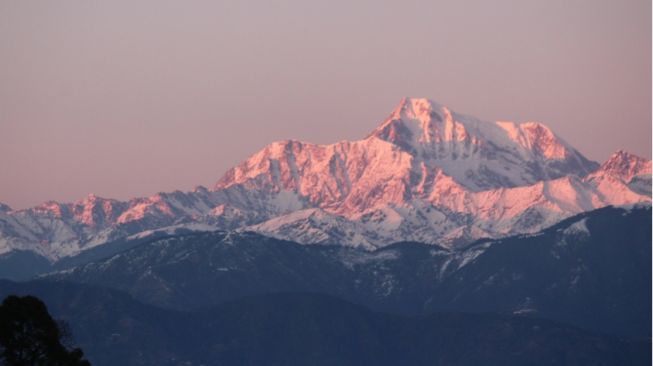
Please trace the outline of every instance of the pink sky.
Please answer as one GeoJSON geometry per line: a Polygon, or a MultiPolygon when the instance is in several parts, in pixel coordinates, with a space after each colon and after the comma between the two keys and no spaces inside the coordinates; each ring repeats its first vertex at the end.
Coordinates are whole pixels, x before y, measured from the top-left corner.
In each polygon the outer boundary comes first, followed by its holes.
{"type": "Polygon", "coordinates": [[[49,200],[74,201],[91,192],[104,197],[126,198],[214,183],[224,171],[272,141],[291,138],[320,143],[363,138],[383,120],[403,96],[429,97],[459,112],[489,120],[542,121],[591,159],[602,161],[618,148],[651,158],[651,1],[558,0],[552,1],[399,1],[390,6],[377,1],[280,2],[214,1],[109,1],[101,3],[65,0],[44,2],[0,2],[0,200],[18,209],[49,200]]]}

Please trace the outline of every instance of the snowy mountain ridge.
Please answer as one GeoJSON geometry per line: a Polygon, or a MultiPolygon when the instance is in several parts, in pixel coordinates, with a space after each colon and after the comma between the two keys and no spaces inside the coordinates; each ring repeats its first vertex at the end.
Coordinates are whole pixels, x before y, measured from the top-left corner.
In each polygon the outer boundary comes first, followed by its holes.
{"type": "Polygon", "coordinates": [[[186,227],[192,230],[212,229],[250,231],[307,244],[336,244],[373,248],[404,240],[434,243],[454,248],[482,237],[497,237],[538,231],[572,215],[610,205],[622,205],[651,202],[651,161],[619,150],[601,166],[589,160],[541,123],[487,122],[456,113],[428,99],[405,98],[383,123],[362,140],[319,145],[289,140],[272,143],[225,173],[211,189],[200,187],[190,192],[159,193],[150,197],[133,199],[125,202],[90,195],[78,202],[65,204],[50,202],[25,210],[11,210],[8,206],[0,205],[0,253],[16,250],[34,251],[52,260],[72,255],[107,242],[139,233],[173,227],[186,227]]]}

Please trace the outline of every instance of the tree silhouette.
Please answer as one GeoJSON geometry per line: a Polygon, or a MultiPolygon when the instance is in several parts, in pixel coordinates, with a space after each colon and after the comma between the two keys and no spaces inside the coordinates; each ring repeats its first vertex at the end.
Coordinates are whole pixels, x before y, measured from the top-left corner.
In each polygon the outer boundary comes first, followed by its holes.
{"type": "Polygon", "coordinates": [[[13,366],[90,366],[89,362],[83,359],[83,353],[81,349],[77,348],[70,350],[65,347],[62,343],[69,334],[67,329],[62,329],[58,323],[50,316],[44,303],[38,298],[31,296],[20,297],[16,296],[8,296],[0,306],[0,365],[13,366]]]}

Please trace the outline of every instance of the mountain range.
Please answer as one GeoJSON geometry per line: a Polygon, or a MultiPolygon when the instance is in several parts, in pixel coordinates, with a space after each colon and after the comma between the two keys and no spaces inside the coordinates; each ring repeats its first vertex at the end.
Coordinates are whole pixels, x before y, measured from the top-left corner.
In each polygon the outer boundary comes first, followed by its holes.
{"type": "Polygon", "coordinates": [[[42,298],[56,319],[66,322],[93,365],[305,365],[411,364],[418,365],[649,365],[651,361],[652,254],[651,161],[620,150],[601,164],[591,161],[541,123],[488,122],[460,114],[427,99],[405,98],[386,119],[363,140],[317,145],[293,140],[274,142],[225,173],[211,188],[198,187],[190,192],[177,191],[123,201],[89,195],[74,203],[47,202],[29,209],[15,210],[0,203],[0,296],[29,294],[42,298]]]}
{"type": "Polygon", "coordinates": [[[539,231],[573,215],[610,205],[624,205],[651,202],[651,161],[619,150],[602,164],[590,161],[542,123],[488,122],[454,112],[428,99],[404,98],[384,122],[362,140],[320,145],[291,140],[272,143],[225,173],[210,190],[201,186],[190,192],[178,191],[122,201],[90,195],[74,203],[47,202],[29,209],[13,210],[6,205],[0,205],[0,255],[28,251],[54,262],[121,239],[146,236],[156,232],[172,232],[180,228],[196,231],[225,230],[256,233],[305,244],[336,244],[373,250],[399,241],[411,241],[434,244],[447,248],[459,248],[481,238],[498,238],[539,231]]]}
{"type": "Polygon", "coordinates": [[[286,292],[304,292],[328,294],[381,311],[410,315],[425,315],[435,312],[485,312],[528,315],[547,318],[599,332],[632,337],[649,337],[651,320],[651,207],[636,207],[628,209],[608,207],[572,217],[538,233],[499,239],[482,240],[456,250],[433,245],[411,242],[398,243],[371,251],[335,245],[309,246],[249,233],[220,232],[179,234],[154,238],[113,255],[41,276],[42,280],[77,283],[111,288],[126,292],[138,300],[154,306],[176,310],[197,310],[247,296],[286,292]]]}
{"type": "Polygon", "coordinates": [[[0,280],[0,296],[28,294],[42,298],[55,318],[70,325],[75,341],[94,365],[246,365],[257,364],[282,365],[390,365],[401,364],[424,365],[649,365],[651,361],[651,206],[641,205],[628,208],[608,207],[576,215],[538,233],[499,239],[484,239],[455,250],[435,245],[411,242],[397,243],[373,250],[332,245],[304,245],[250,233],[232,232],[176,232],[105,244],[122,248],[118,253],[77,263],[23,283],[0,280]]]}

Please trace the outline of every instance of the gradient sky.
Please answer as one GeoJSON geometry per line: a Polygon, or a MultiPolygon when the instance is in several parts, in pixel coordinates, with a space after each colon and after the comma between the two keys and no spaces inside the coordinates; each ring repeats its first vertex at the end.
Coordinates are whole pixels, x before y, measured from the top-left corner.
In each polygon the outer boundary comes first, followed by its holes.
{"type": "Polygon", "coordinates": [[[397,1],[393,4],[377,1],[103,1],[0,1],[0,200],[18,209],[49,200],[74,201],[91,192],[106,197],[127,198],[202,185],[211,186],[224,171],[272,141],[291,138],[320,143],[363,138],[386,117],[403,96],[429,97],[457,111],[489,120],[537,120],[545,123],[589,158],[601,161],[620,148],[651,158],[651,0],[617,1],[591,0],[397,1]]]}

